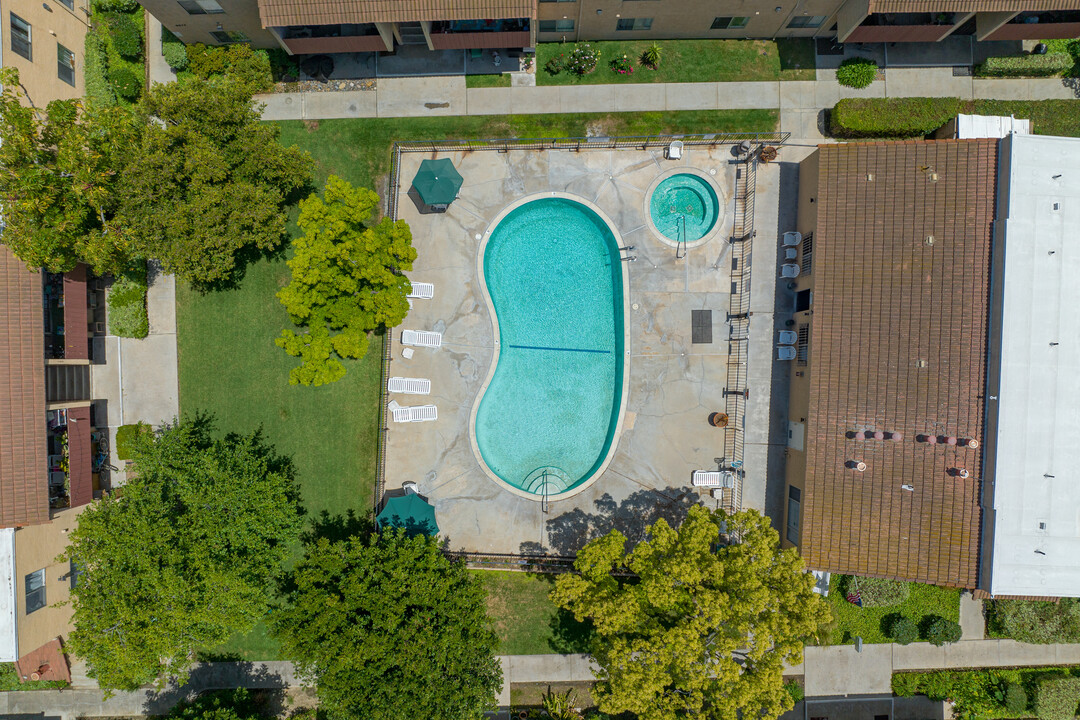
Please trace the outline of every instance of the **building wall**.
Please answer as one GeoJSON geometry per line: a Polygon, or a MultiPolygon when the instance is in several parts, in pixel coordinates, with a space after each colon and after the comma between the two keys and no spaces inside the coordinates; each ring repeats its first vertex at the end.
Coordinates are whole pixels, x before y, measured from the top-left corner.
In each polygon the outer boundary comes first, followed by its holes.
{"type": "MultiPolygon", "coordinates": [[[[809,353],[806,365],[801,365],[796,361],[789,362],[791,375],[788,414],[789,429],[793,424],[802,424],[802,449],[795,448],[790,433],[786,452],[783,521],[781,528],[782,546],[789,547],[796,545],[788,537],[790,487],[796,488],[801,496],[804,486],[806,467],[805,439],[807,434],[806,427],[813,420],[809,416],[809,353]]],[[[815,152],[799,163],[799,185],[797,223],[796,229],[804,235],[815,232],[817,218],[815,201],[818,184],[819,154],[815,152]]],[[[808,310],[795,313],[794,324],[790,329],[797,331],[801,325],[810,325],[813,308],[812,303],[808,310]]],[[[813,289],[813,271],[795,278],[796,292],[813,289]]],[[[800,517],[805,506],[805,499],[800,497],[800,517]]],[[[812,347],[813,334],[811,329],[809,341],[812,347]]],[[[801,249],[800,256],[795,262],[801,262],[801,249]]]]}
{"type": "Polygon", "coordinates": [[[0,20],[2,24],[3,66],[18,69],[21,83],[29,95],[29,102],[38,107],[43,107],[53,100],[83,97],[84,40],[89,16],[88,0],[73,0],[73,10],[57,0],[1,0],[0,5],[0,20]],[[14,52],[12,45],[12,13],[31,25],[31,59],[29,60],[14,52]],[[58,45],[70,50],[74,56],[74,86],[60,79],[58,69],[58,45]]]}
{"type": "Polygon", "coordinates": [[[209,33],[220,30],[241,32],[249,38],[253,47],[266,49],[280,47],[271,31],[263,29],[256,0],[217,0],[224,13],[190,15],[176,0],[140,0],[141,4],[168,29],[188,44],[200,43],[216,45],[222,44],[209,33]]]}
{"type": "Polygon", "coordinates": [[[82,507],[55,511],[51,521],[44,524],[19,528],[15,532],[15,559],[16,615],[19,655],[23,656],[59,636],[65,638],[71,631],[71,606],[54,607],[69,598],[71,584],[69,563],[54,562],[68,545],[68,533],[74,529],[82,507]],[[26,575],[45,568],[46,606],[26,615],[26,575]]]}

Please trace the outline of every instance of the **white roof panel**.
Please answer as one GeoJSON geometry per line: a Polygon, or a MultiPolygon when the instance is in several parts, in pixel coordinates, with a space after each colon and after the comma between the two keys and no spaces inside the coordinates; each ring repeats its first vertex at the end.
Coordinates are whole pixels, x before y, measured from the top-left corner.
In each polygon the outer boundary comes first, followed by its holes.
{"type": "Polygon", "coordinates": [[[18,659],[16,624],[16,596],[14,554],[14,528],[2,528],[0,532],[0,662],[13,662],[18,659]]]}
{"type": "Polygon", "coordinates": [[[958,139],[989,138],[1002,138],[1011,133],[1030,134],[1030,119],[1018,119],[1011,116],[991,116],[958,114],[957,119],[956,131],[958,139]]]}

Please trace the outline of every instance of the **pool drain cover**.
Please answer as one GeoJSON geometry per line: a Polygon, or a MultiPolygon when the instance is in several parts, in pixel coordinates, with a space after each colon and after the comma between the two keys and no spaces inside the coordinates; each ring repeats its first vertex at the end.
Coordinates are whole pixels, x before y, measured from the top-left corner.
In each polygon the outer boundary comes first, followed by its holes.
{"type": "Polygon", "coordinates": [[[692,344],[711,344],[713,331],[712,310],[691,310],[692,340],[692,344]]]}

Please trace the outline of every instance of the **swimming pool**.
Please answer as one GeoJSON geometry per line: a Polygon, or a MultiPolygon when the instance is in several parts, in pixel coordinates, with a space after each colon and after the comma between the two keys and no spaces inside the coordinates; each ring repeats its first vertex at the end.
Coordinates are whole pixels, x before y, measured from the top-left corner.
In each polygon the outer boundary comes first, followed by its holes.
{"type": "Polygon", "coordinates": [[[482,245],[478,266],[496,322],[496,351],[489,377],[473,409],[472,438],[483,467],[517,493],[538,499],[581,489],[605,467],[613,452],[624,400],[624,326],[625,280],[615,228],[595,210],[568,196],[526,198],[500,214],[482,245]]]}
{"type": "Polygon", "coordinates": [[[691,243],[707,236],[716,225],[720,212],[720,203],[710,181],[696,174],[685,172],[678,172],[663,179],[653,188],[649,201],[649,217],[658,232],[670,241],[691,243]]]}

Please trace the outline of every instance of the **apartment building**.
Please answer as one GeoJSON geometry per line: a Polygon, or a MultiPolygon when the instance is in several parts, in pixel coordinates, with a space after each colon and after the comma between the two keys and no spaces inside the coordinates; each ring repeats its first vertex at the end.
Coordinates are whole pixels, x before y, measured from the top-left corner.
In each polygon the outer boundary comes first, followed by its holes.
{"type": "Polygon", "coordinates": [[[89,21],[89,0],[1,0],[0,5],[2,48],[0,52],[0,64],[18,69],[21,82],[28,94],[30,103],[43,108],[50,100],[76,98],[84,96],[83,71],[84,41],[89,21]]]}

